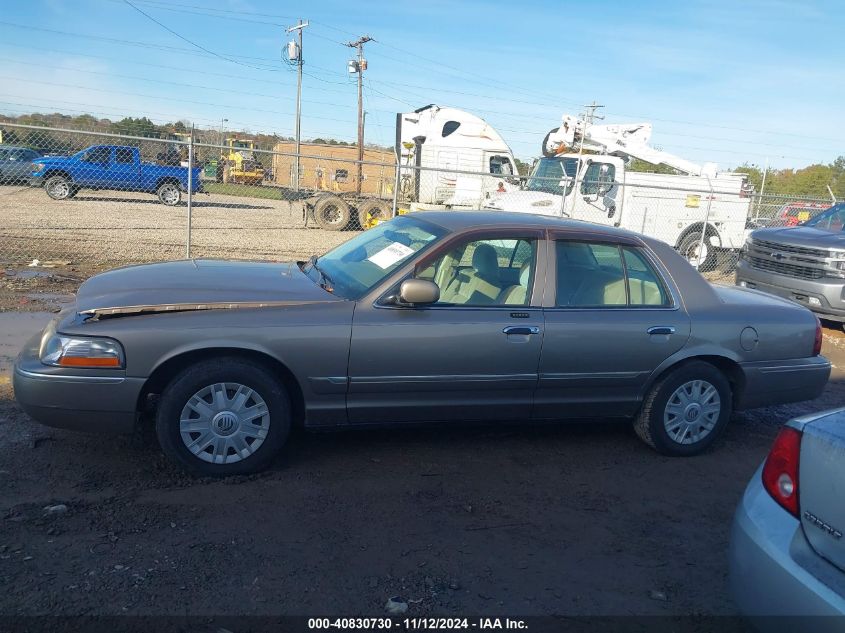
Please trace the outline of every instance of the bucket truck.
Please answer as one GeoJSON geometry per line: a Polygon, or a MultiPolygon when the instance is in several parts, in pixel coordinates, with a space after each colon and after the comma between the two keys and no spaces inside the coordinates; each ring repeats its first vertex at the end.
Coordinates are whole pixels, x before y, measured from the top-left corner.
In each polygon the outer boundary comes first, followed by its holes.
{"type": "Polygon", "coordinates": [[[547,133],[542,144],[542,156],[535,164],[531,174],[520,190],[500,194],[487,201],[485,208],[566,217],[622,227],[669,243],[701,270],[714,270],[719,249],[740,249],[744,242],[752,191],[745,174],[719,171],[715,163],[697,164],[653,147],[649,143],[653,126],[648,123],[592,125],[569,114],[562,116],[561,125],[547,133]],[[627,168],[633,159],[671,167],[677,174],[633,172],[627,168]]]}

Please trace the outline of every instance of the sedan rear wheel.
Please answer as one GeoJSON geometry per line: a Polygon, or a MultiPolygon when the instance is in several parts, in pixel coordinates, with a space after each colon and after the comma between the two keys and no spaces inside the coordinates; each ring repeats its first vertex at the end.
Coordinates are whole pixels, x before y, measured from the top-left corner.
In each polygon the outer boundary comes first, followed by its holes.
{"type": "Polygon", "coordinates": [[[702,361],[693,361],[679,367],[662,378],[654,385],[646,398],[642,409],[634,424],[638,436],[659,452],[668,455],[686,456],[697,454],[705,450],[715,441],[726,425],[731,413],[732,395],[730,384],[722,372],[712,365],[702,361]]]}
{"type": "Polygon", "coordinates": [[[162,448],[169,457],[194,474],[220,476],[258,472],[267,466],[287,439],[290,426],[290,403],[284,388],[260,365],[244,359],[230,358],[203,362],[187,369],[175,377],[163,392],[157,415],[156,430],[162,448]]]}

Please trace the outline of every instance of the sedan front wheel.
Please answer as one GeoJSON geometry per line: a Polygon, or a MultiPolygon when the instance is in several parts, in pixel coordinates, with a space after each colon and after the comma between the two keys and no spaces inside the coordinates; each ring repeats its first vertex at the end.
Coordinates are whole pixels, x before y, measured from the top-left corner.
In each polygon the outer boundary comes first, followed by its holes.
{"type": "Polygon", "coordinates": [[[727,424],[732,408],[732,393],[730,384],[722,372],[712,365],[702,361],[692,361],[668,373],[652,387],[634,424],[634,428],[639,437],[662,454],[676,456],[689,456],[701,453],[714,442],[727,424]]]}
{"type": "Polygon", "coordinates": [[[198,475],[220,476],[250,474],[264,469],[276,455],[288,436],[291,416],[289,398],[283,386],[259,364],[240,358],[223,358],[203,362],[185,369],[173,379],[163,392],[157,413],[156,432],[163,451],[186,470],[198,475]]]}

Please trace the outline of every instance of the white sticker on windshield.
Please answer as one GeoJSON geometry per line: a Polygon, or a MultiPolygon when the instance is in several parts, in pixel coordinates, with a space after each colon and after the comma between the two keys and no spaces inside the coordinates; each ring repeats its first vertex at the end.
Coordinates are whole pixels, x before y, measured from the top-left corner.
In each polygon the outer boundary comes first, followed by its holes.
{"type": "Polygon", "coordinates": [[[403,244],[394,242],[367,259],[369,261],[383,269],[386,269],[403,259],[414,253],[413,249],[403,244]]]}

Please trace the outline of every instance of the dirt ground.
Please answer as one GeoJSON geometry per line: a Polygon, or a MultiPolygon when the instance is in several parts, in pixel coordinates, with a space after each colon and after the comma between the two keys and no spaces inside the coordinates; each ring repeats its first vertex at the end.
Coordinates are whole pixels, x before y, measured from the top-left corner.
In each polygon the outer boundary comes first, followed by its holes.
{"type": "Polygon", "coordinates": [[[735,613],[726,590],[726,549],[731,517],[745,485],[765,455],[778,426],[793,415],[845,404],[845,335],[831,327],[825,331],[824,352],[837,366],[824,396],[810,403],[763,409],[736,416],[714,451],[692,459],[663,458],[645,447],[625,425],[598,422],[586,425],[439,428],[295,435],[269,471],[259,476],[221,481],[188,478],[169,465],[159,451],[148,428],[131,437],[90,436],[41,427],[21,412],[12,399],[8,366],[25,339],[44,325],[50,313],[17,311],[0,314],[0,451],[0,614],[187,615],[383,614],[388,597],[399,596],[409,603],[408,614],[565,615],[719,615],[735,613]],[[45,506],[66,505],[66,512],[45,516],[45,506]]]}
{"type": "MultiPolygon", "coordinates": [[[[151,194],[84,190],[72,199],[60,201],[49,199],[42,189],[19,186],[0,186],[0,261],[9,264],[25,264],[34,260],[70,260],[75,266],[91,267],[180,258],[185,256],[188,221],[187,206],[166,207],[151,194]]],[[[215,257],[290,260],[324,252],[349,238],[349,232],[316,230],[305,226],[302,203],[285,199],[285,190],[279,190],[278,199],[258,198],[213,194],[195,195],[191,219],[192,255],[196,257],[215,257]]]]}

